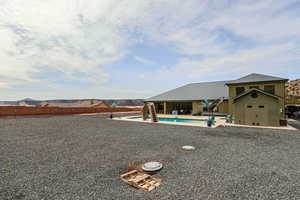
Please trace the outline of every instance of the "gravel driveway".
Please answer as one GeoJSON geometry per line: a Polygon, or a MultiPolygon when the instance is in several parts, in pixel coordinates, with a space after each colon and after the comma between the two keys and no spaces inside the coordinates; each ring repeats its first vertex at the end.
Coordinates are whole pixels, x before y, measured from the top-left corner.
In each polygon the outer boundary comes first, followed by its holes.
{"type": "Polygon", "coordinates": [[[0,199],[32,199],[68,199],[72,200],[81,199],[85,200],[94,199],[144,199],[148,200],[169,199],[265,199],[300,199],[300,131],[240,128],[232,127],[212,129],[191,127],[108,120],[101,116],[61,116],[53,117],[6,119],[0,119],[0,199]],[[154,176],[162,179],[164,183],[156,189],[148,193],[132,188],[119,179],[119,175],[126,171],[130,162],[142,162],[156,160],[163,162],[165,168],[154,176]],[[181,150],[181,145],[194,145],[197,149],[193,152],[185,152],[181,150]]]}

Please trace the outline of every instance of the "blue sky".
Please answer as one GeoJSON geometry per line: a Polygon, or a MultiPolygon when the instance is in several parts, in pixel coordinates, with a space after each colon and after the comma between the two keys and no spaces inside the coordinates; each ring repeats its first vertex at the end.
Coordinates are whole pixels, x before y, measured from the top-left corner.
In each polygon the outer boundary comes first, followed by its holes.
{"type": "Polygon", "coordinates": [[[190,82],[196,82],[234,79],[250,73],[261,73],[293,79],[300,78],[300,0],[189,0],[185,1],[179,0],[79,0],[0,0],[0,35],[1,39],[0,52],[0,100],[13,100],[29,97],[37,99],[76,98],[145,98],[190,82]]]}

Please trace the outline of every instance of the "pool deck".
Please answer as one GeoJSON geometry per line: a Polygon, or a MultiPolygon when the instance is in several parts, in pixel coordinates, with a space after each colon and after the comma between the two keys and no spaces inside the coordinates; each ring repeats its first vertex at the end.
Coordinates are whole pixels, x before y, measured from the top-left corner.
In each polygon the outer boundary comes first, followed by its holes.
{"type": "MultiPolygon", "coordinates": [[[[226,123],[225,117],[215,117],[215,123],[210,127],[212,128],[216,128],[220,126],[242,127],[251,128],[262,128],[269,129],[288,130],[297,130],[297,129],[289,125],[288,125],[284,127],[280,127],[262,126],[258,126],[240,125],[236,124],[226,123]]],[[[179,125],[186,126],[206,127],[207,127],[207,124],[203,122],[204,123],[198,123],[178,122],[172,122],[161,121],[157,122],[154,122],[156,123],[163,124],[179,125]]],[[[118,120],[131,121],[147,123],[154,123],[151,120],[149,120],[145,121],[138,118],[137,119],[131,118],[135,116],[125,116],[127,117],[122,117],[114,118],[114,120],[118,120]]],[[[199,120],[208,119],[208,116],[197,116],[185,115],[181,115],[177,118],[184,119],[192,119],[199,120]]],[[[174,118],[174,115],[158,114],[157,116],[159,117],[168,118],[174,118]]],[[[136,117],[140,116],[138,115],[136,116],[136,117]]]]}
{"type": "MultiPolygon", "coordinates": [[[[160,122],[155,122],[156,125],[157,124],[169,124],[173,125],[188,126],[205,127],[207,127],[206,123],[202,122],[204,123],[195,123],[179,122],[174,122],[158,121],[160,122]]],[[[151,121],[152,120],[147,120],[145,121],[138,118],[137,119],[131,118],[135,116],[129,116],[127,117],[123,117],[113,118],[113,120],[130,121],[135,122],[148,123],[155,123],[151,121]]],[[[216,128],[217,127],[216,124],[212,126],[212,128],[216,128]]],[[[163,117],[161,116],[159,115],[159,117],[163,117]]],[[[173,116],[168,116],[171,117],[173,116]]],[[[186,117],[185,119],[187,119],[186,117]]],[[[190,117],[189,119],[191,119],[190,117]]],[[[198,117],[197,119],[199,119],[198,117]]]]}

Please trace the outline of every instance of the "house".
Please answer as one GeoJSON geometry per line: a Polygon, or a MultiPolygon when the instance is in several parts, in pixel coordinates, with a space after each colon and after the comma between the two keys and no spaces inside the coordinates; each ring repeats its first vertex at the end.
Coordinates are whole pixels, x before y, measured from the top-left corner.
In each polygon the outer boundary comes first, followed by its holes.
{"type": "Polygon", "coordinates": [[[261,126],[279,126],[285,124],[284,103],[285,105],[285,84],[289,79],[254,73],[235,80],[211,82],[195,83],[189,84],[166,92],[150,98],[146,99],[145,102],[154,102],[157,112],[163,114],[170,114],[175,110],[179,112],[179,114],[198,114],[204,112],[210,111],[210,110],[223,115],[229,115],[235,118],[235,123],[237,124],[261,126]],[[202,104],[203,100],[208,100],[213,103],[214,106],[206,111],[202,104]]]}

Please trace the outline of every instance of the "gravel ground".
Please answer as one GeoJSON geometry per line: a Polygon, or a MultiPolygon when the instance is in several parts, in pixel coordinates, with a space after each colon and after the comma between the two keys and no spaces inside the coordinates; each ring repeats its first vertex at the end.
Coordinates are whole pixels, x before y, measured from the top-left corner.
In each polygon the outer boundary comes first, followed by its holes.
{"type": "Polygon", "coordinates": [[[156,124],[108,120],[101,116],[61,116],[55,117],[0,119],[0,199],[26,199],[30,200],[41,199],[84,199],[144,199],[148,200],[169,199],[265,199],[300,199],[300,132],[279,130],[227,127],[214,129],[156,124]],[[145,192],[132,188],[119,179],[120,174],[127,170],[129,163],[157,160],[164,164],[164,168],[154,176],[162,179],[164,183],[156,189],[150,192],[145,192]],[[181,145],[194,145],[197,149],[192,152],[181,151],[181,145]]]}

